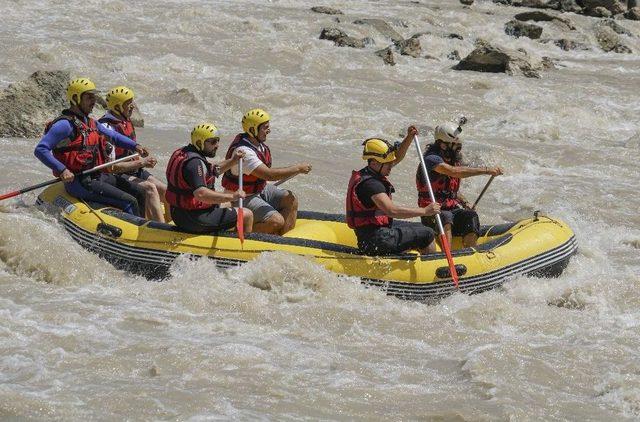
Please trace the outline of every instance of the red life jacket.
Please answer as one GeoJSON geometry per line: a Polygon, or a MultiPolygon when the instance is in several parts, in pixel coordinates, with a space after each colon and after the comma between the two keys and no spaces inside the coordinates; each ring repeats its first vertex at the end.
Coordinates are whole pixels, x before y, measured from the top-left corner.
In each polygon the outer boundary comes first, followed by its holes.
{"type": "MultiPolygon", "coordinates": [[[[436,171],[430,171],[429,176],[435,199],[441,206],[441,210],[450,210],[455,208],[461,201],[457,198],[457,194],[460,187],[460,178],[450,177],[444,174],[439,173],[436,171]]],[[[429,191],[423,173],[421,165],[418,165],[416,173],[416,184],[418,192],[418,205],[421,207],[426,207],[432,202],[430,198],[429,191]]],[[[429,150],[425,154],[425,156],[434,154],[429,150]]],[[[460,163],[455,163],[454,166],[460,166],[460,163]]]]}
{"type": "Polygon", "coordinates": [[[186,146],[175,151],[170,158],[167,168],[166,175],[168,186],[165,198],[170,205],[180,209],[191,210],[202,210],[216,207],[216,205],[207,203],[197,200],[193,194],[193,187],[188,184],[184,177],[183,171],[186,164],[193,159],[199,160],[205,163],[207,172],[205,176],[206,187],[214,190],[215,176],[212,165],[199,153],[189,150],[190,146],[186,146]]]}
{"type": "MultiPolygon", "coordinates": [[[[61,120],[67,120],[71,124],[72,130],[70,137],[58,143],[52,150],[54,157],[59,161],[64,164],[67,169],[75,174],[102,164],[105,162],[104,153],[104,138],[98,130],[96,121],[92,117],[87,117],[87,123],[72,112],[67,109],[62,111],[60,116],[46,124],[44,132],[46,134],[55,123],[61,120]]],[[[54,172],[55,177],[59,175],[54,172]]]]}
{"type": "Polygon", "coordinates": [[[358,185],[367,180],[373,178],[380,180],[385,186],[387,195],[391,196],[394,191],[393,186],[387,178],[382,176],[372,174],[366,167],[358,171],[353,171],[348,187],[346,198],[346,221],[349,227],[353,229],[369,226],[389,227],[393,220],[385,214],[382,210],[378,209],[376,205],[370,208],[365,207],[358,197],[356,189],[358,185]]]}
{"type": "MultiPolygon", "coordinates": [[[[268,167],[271,167],[272,161],[270,150],[266,144],[262,144],[263,150],[253,145],[246,137],[245,133],[237,135],[229,147],[226,155],[226,159],[231,158],[234,150],[239,147],[247,147],[253,150],[261,161],[268,167]]],[[[247,195],[259,193],[263,190],[266,185],[267,181],[252,175],[244,175],[243,180],[243,190],[247,195]]],[[[233,175],[230,169],[224,173],[222,180],[222,186],[226,189],[233,191],[239,190],[239,180],[238,176],[233,175]]]]}
{"type": "MultiPolygon", "coordinates": [[[[123,135],[135,141],[136,141],[136,135],[134,126],[130,120],[118,120],[114,115],[106,114],[98,120],[101,123],[106,123],[110,125],[114,130],[123,135]]],[[[132,155],[136,150],[129,150],[116,146],[115,147],[115,160],[127,156],[132,155]]]]}

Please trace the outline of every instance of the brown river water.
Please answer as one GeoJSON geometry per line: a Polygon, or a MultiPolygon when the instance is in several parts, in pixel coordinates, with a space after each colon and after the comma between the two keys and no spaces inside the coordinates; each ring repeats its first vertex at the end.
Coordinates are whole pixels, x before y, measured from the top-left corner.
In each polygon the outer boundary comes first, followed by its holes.
{"type": "MultiPolygon", "coordinates": [[[[180,260],[172,269],[172,276],[160,284],[120,271],[75,243],[55,218],[34,207],[36,192],[0,204],[0,420],[638,420],[640,416],[640,202],[638,192],[640,143],[640,22],[618,21],[636,36],[620,36],[634,54],[604,53],[595,46],[592,18],[567,13],[578,29],[572,34],[592,46],[591,50],[566,52],[553,45],[505,35],[503,25],[521,10],[478,0],[470,10],[453,0],[391,1],[333,1],[327,4],[346,12],[338,18],[309,11],[315,1],[67,1],[2,1],[0,85],[5,86],[41,69],[64,69],[92,79],[103,89],[124,83],[134,89],[146,123],[138,137],[161,161],[154,173],[162,177],[169,153],[186,142],[191,126],[213,120],[224,132],[223,149],[239,129],[242,112],[259,105],[272,115],[270,142],[277,166],[308,160],[314,172],[286,183],[300,197],[301,208],[340,213],[350,170],[362,167],[360,144],[365,137],[382,136],[396,141],[411,123],[425,128],[466,114],[465,151],[471,162],[503,166],[505,175],[496,179],[478,207],[482,223],[497,223],[527,217],[537,209],[566,221],[577,234],[579,250],[560,279],[514,278],[500,289],[473,296],[457,294],[430,305],[393,299],[348,277],[340,277],[303,258],[285,254],[265,254],[238,269],[222,272],[212,262],[180,260]],[[456,48],[464,58],[478,37],[554,59],[557,66],[538,79],[452,70],[448,54],[456,48]],[[405,37],[421,31],[433,32],[419,39],[429,59],[396,55],[397,66],[386,66],[373,52],[392,43],[369,26],[350,23],[359,18],[383,18],[405,37]],[[322,28],[336,25],[355,37],[372,37],[374,44],[363,49],[341,48],[318,38],[322,28]],[[464,40],[441,37],[443,32],[460,34],[464,40]]],[[[0,193],[49,179],[50,173],[31,154],[37,139],[0,138],[1,158],[0,193]]],[[[412,150],[392,174],[399,203],[415,204],[414,172],[417,160],[412,150]]],[[[487,180],[481,177],[464,180],[463,191],[473,199],[487,180]]],[[[562,29],[544,21],[543,39],[566,37],[562,29]]],[[[422,140],[433,136],[423,129],[422,140]]]]}

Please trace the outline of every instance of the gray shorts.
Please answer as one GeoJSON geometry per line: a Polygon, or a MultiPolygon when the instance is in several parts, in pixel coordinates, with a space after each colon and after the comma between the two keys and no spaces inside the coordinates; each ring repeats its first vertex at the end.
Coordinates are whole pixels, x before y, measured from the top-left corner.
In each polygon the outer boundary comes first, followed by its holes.
{"type": "MultiPolygon", "coordinates": [[[[252,195],[244,199],[243,204],[244,206],[252,211],[254,215],[254,223],[258,223],[263,222],[276,213],[280,211],[281,207],[280,204],[282,200],[289,192],[288,190],[282,189],[272,184],[267,184],[260,194],[252,195]]],[[[237,207],[238,203],[234,201],[233,206],[237,207]]]]}

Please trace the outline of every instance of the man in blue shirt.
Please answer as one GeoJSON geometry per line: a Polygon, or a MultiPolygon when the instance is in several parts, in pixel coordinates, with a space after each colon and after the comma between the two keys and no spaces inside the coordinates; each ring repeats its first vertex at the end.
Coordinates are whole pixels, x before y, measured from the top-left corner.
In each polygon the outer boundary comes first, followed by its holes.
{"type": "Polygon", "coordinates": [[[63,181],[67,192],[80,199],[95,201],[120,208],[129,213],[136,215],[140,214],[137,199],[124,190],[137,192],[135,187],[122,178],[106,173],[93,173],[79,178],[75,174],[105,163],[104,136],[111,138],[116,145],[123,148],[135,150],[143,156],[147,155],[146,149],[129,138],[99,124],[89,116],[96,102],[96,85],[87,78],[78,78],[69,83],[66,94],[70,104],[69,108],[62,111],[61,115],[48,124],[45,130],[45,134],[36,147],[34,153],[39,160],[52,170],[54,175],[63,181]]]}

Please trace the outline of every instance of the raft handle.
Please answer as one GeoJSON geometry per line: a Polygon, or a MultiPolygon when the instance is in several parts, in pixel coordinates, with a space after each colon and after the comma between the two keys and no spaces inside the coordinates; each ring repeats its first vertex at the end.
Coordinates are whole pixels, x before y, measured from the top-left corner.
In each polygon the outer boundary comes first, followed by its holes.
{"type": "Polygon", "coordinates": [[[115,226],[104,223],[98,223],[96,231],[99,233],[103,235],[116,238],[121,236],[122,234],[122,229],[115,226]]]}
{"type": "MultiPolygon", "coordinates": [[[[450,270],[448,266],[444,266],[436,269],[435,273],[438,278],[451,278],[451,275],[450,270]]],[[[456,264],[455,266],[457,274],[460,276],[464,275],[467,271],[467,267],[463,264],[456,264]]]]}

